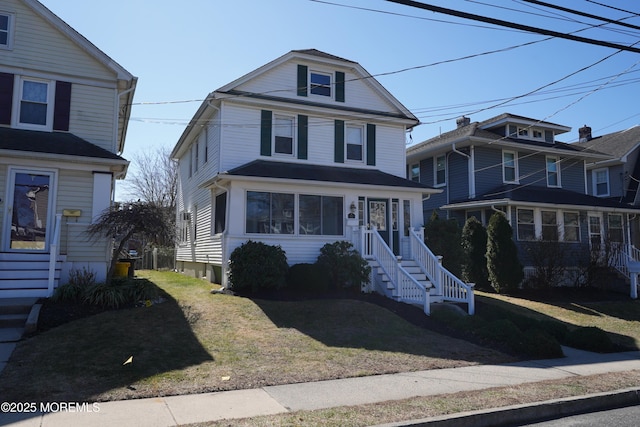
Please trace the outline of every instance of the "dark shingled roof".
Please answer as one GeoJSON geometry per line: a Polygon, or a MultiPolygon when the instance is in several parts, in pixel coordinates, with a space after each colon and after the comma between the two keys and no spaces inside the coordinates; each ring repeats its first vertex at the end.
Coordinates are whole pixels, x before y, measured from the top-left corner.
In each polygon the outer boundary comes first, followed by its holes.
{"type": "Polygon", "coordinates": [[[605,153],[609,154],[619,159],[626,155],[636,146],[640,143],[640,126],[636,125],[628,129],[596,137],[588,141],[575,143],[573,145],[580,147],[596,150],[605,153]]]}
{"type": "Polygon", "coordinates": [[[472,199],[458,200],[450,204],[474,202],[472,201],[482,202],[507,199],[516,202],[541,203],[548,204],[569,205],[591,207],[597,207],[640,210],[640,206],[634,206],[619,201],[619,198],[602,198],[558,188],[551,188],[535,186],[509,185],[503,185],[488,191],[483,195],[472,199]]]}
{"type": "Polygon", "coordinates": [[[114,160],[119,160],[126,161],[124,158],[70,133],[60,132],[47,132],[0,127],[0,149],[30,152],[87,157],[114,160]]]}
{"type": "Polygon", "coordinates": [[[378,170],[317,165],[302,163],[294,163],[260,160],[256,160],[224,173],[233,176],[246,176],[260,178],[269,178],[314,181],[382,186],[417,189],[432,190],[433,188],[407,179],[386,173],[378,170]]]}

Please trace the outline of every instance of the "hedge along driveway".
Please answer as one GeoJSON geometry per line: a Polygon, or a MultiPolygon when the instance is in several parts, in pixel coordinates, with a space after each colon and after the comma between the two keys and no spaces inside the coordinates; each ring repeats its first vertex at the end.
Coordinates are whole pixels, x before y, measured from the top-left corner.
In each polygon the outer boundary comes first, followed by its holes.
{"type": "Polygon", "coordinates": [[[483,363],[500,363],[512,361],[510,356],[421,328],[376,305],[358,300],[338,299],[290,301],[259,300],[209,293],[213,285],[175,273],[143,271],[138,276],[149,278],[168,294],[169,299],[162,304],[107,312],[68,323],[19,342],[10,362],[0,376],[0,393],[7,401],[98,401],[252,388],[287,383],[452,367],[483,363]],[[132,355],[133,363],[123,364],[132,355]]]}

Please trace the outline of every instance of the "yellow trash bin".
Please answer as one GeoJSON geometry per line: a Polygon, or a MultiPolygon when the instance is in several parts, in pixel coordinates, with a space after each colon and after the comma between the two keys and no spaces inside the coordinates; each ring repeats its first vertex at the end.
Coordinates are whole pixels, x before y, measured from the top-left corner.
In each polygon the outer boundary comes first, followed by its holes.
{"type": "Polygon", "coordinates": [[[114,276],[117,277],[128,277],[128,271],[130,266],[130,262],[117,262],[115,266],[114,276]]]}

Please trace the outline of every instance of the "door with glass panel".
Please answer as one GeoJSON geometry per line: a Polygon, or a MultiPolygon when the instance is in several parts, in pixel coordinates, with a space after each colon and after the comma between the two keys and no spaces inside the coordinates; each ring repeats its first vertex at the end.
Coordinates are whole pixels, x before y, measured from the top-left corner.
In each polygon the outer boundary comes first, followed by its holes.
{"type": "Polygon", "coordinates": [[[387,244],[390,245],[390,236],[389,211],[388,207],[389,203],[387,199],[368,199],[368,223],[372,229],[375,228],[387,244]]]}
{"type": "Polygon", "coordinates": [[[54,180],[54,174],[50,172],[22,170],[15,169],[10,172],[9,191],[7,197],[7,206],[5,214],[4,246],[7,251],[48,251],[48,236],[51,226],[51,213],[53,209],[53,201],[52,192],[54,180]]]}

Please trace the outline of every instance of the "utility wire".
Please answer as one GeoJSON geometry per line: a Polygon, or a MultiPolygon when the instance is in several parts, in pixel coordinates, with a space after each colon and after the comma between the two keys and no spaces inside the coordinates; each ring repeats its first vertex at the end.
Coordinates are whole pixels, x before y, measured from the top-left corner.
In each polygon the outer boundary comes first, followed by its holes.
{"type": "Polygon", "coordinates": [[[455,10],[432,5],[411,0],[385,0],[388,2],[399,4],[416,8],[472,20],[488,23],[499,26],[516,29],[528,32],[550,36],[589,44],[618,49],[624,51],[640,53],[640,48],[594,39],[582,37],[551,30],[530,26],[488,17],[455,10]]]}
{"type": "Polygon", "coordinates": [[[606,4],[591,0],[585,0],[585,1],[601,6],[615,10],[631,14],[636,16],[640,16],[640,14],[639,13],[616,7],[606,4]]]}
{"type": "Polygon", "coordinates": [[[573,9],[567,8],[560,6],[551,4],[546,2],[535,0],[519,0],[521,1],[559,10],[573,14],[590,18],[621,26],[638,30],[640,30],[640,26],[635,25],[623,22],[620,20],[615,20],[608,18],[603,17],[580,11],[573,9]]]}

